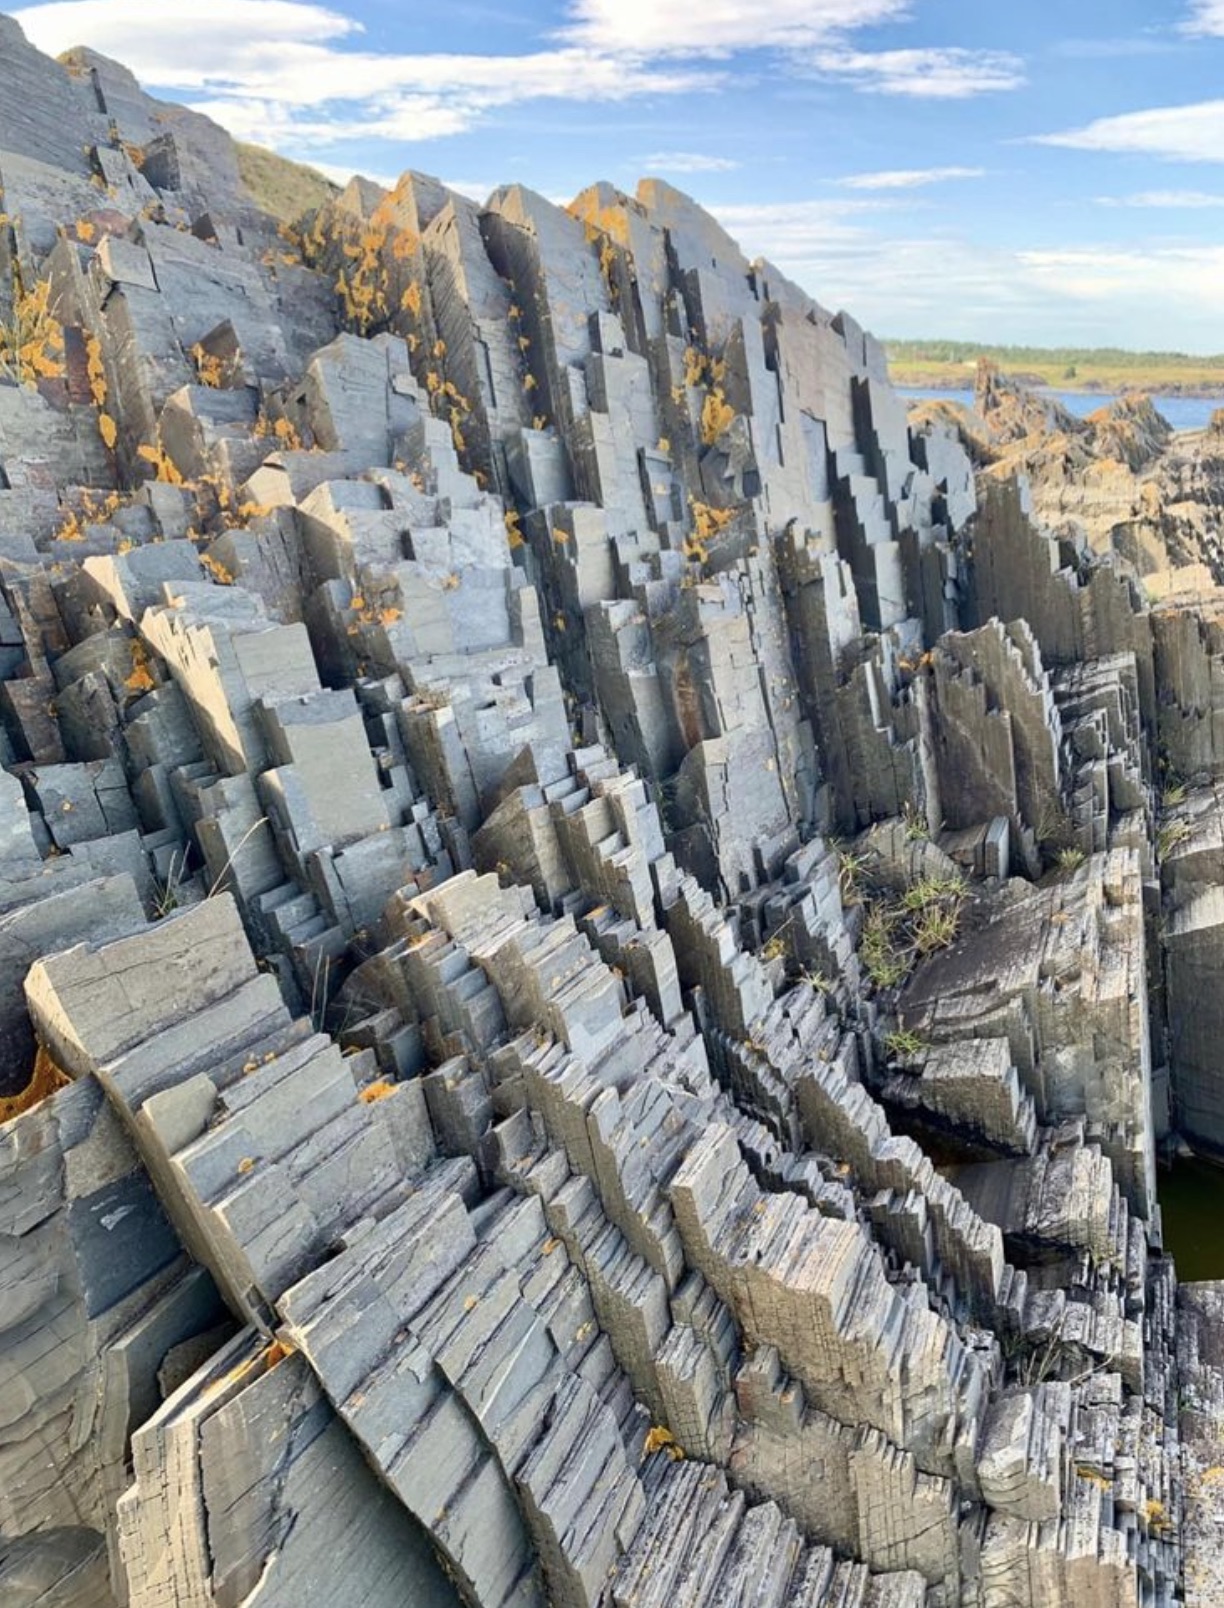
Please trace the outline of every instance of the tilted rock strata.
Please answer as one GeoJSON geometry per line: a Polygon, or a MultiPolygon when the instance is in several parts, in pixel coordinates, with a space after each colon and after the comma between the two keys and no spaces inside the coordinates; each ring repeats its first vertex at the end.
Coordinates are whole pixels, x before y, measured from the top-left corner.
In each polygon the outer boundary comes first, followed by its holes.
{"type": "MultiPolygon", "coordinates": [[[[1172,1123],[1219,1144],[1210,1001],[1192,938],[1217,922],[1215,597],[1147,605],[1126,559],[1071,552],[1034,520],[1023,484],[975,469],[953,428],[909,424],[875,341],[739,248],[686,197],[650,182],[632,199],[599,184],[564,211],[515,186],[480,206],[415,173],[389,193],[364,181],[282,231],[244,196],[228,138],[87,51],[49,63],[0,18],[0,600],[0,1291],[0,1596],[31,1608],[326,1602],[575,1608],[752,1602],[785,1608],[1155,1608],[1210,1572],[1212,1391],[1177,1417],[1183,1371],[1219,1345],[1214,1288],[1182,1299],[1160,1238],[1155,1152],[1172,1123]]],[[[1139,468],[1168,445],[1137,415],[1096,429],[1139,468]]]]}

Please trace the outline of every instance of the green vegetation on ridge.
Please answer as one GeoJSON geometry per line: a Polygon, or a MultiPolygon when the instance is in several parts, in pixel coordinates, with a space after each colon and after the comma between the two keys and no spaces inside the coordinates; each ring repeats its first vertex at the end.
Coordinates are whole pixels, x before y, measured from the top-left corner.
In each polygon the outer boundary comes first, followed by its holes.
{"type": "Polygon", "coordinates": [[[313,168],[282,157],[263,147],[236,141],[239,170],[246,191],[262,209],[284,222],[293,223],[305,213],[316,209],[339,194],[340,187],[313,168]]]}
{"type": "Polygon", "coordinates": [[[1196,356],[1173,352],[1129,351],[1117,348],[1046,348],[1023,346],[991,346],[978,343],[938,339],[934,340],[885,340],[891,376],[895,384],[933,389],[971,387],[977,362],[984,357],[1007,373],[1056,388],[1087,391],[1224,392],[1224,355],[1196,356]]]}

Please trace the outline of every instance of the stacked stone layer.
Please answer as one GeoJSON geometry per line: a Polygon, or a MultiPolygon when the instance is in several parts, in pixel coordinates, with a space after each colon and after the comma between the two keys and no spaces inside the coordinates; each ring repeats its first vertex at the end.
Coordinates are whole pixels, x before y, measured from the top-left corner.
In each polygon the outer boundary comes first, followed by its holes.
{"type": "Polygon", "coordinates": [[[1206,955],[1224,923],[1216,759],[1217,597],[1145,603],[1124,550],[1073,552],[1033,519],[1023,484],[975,470],[955,429],[908,422],[874,339],[738,249],[710,217],[668,186],[593,187],[564,210],[517,186],[479,206],[414,173],[389,193],[363,181],[287,230],[244,195],[228,138],[87,51],[50,63],[0,23],[0,913],[0,1600],[25,1608],[168,1608],[339,1602],[573,1608],[749,1603],[765,1608],[1164,1608],[1210,1579],[1220,1305],[1210,1286],[1179,1297],[1157,1206],[1157,1148],[1173,1127],[1224,1150],[1206,955]]]}

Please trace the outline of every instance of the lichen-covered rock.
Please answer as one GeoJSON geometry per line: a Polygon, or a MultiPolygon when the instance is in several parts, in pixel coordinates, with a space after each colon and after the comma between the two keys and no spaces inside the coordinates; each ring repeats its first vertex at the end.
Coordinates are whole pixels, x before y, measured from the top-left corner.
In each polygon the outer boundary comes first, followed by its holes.
{"type": "Polygon", "coordinates": [[[1155,1163],[1161,1135],[1224,1146],[1212,962],[1224,871],[1217,796],[1218,594],[1205,591],[1218,431],[1188,446],[1137,403],[1080,425],[991,380],[982,430],[907,417],[875,340],[739,247],[686,196],[652,180],[631,197],[599,184],[564,209],[517,185],[479,205],[423,175],[350,186],[287,228],[244,195],[229,137],[198,114],[150,100],[122,67],[84,50],[52,63],[0,18],[0,1599],[16,1608],[416,1602],[431,1608],[961,1608],[1172,1608],[1180,1589],[1213,1603],[1219,1296],[1214,1285],[1181,1292],[1161,1246],[1155,1163]]]}

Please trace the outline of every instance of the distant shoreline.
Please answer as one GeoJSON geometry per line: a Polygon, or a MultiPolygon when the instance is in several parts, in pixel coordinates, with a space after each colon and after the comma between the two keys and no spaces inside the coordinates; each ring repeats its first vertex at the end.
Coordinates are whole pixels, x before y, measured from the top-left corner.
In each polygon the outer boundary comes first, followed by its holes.
{"type": "MultiPolygon", "coordinates": [[[[1202,400],[1224,400],[1224,382],[1203,384],[1173,379],[1119,381],[1115,379],[1059,379],[1053,382],[1038,375],[1014,375],[1008,372],[1007,379],[1013,379],[1032,391],[1068,391],[1077,396],[1123,396],[1129,392],[1152,397],[1197,397],[1202,400]]],[[[974,375],[951,376],[944,372],[933,375],[896,375],[889,369],[890,382],[908,391],[972,391],[974,375]]]]}

